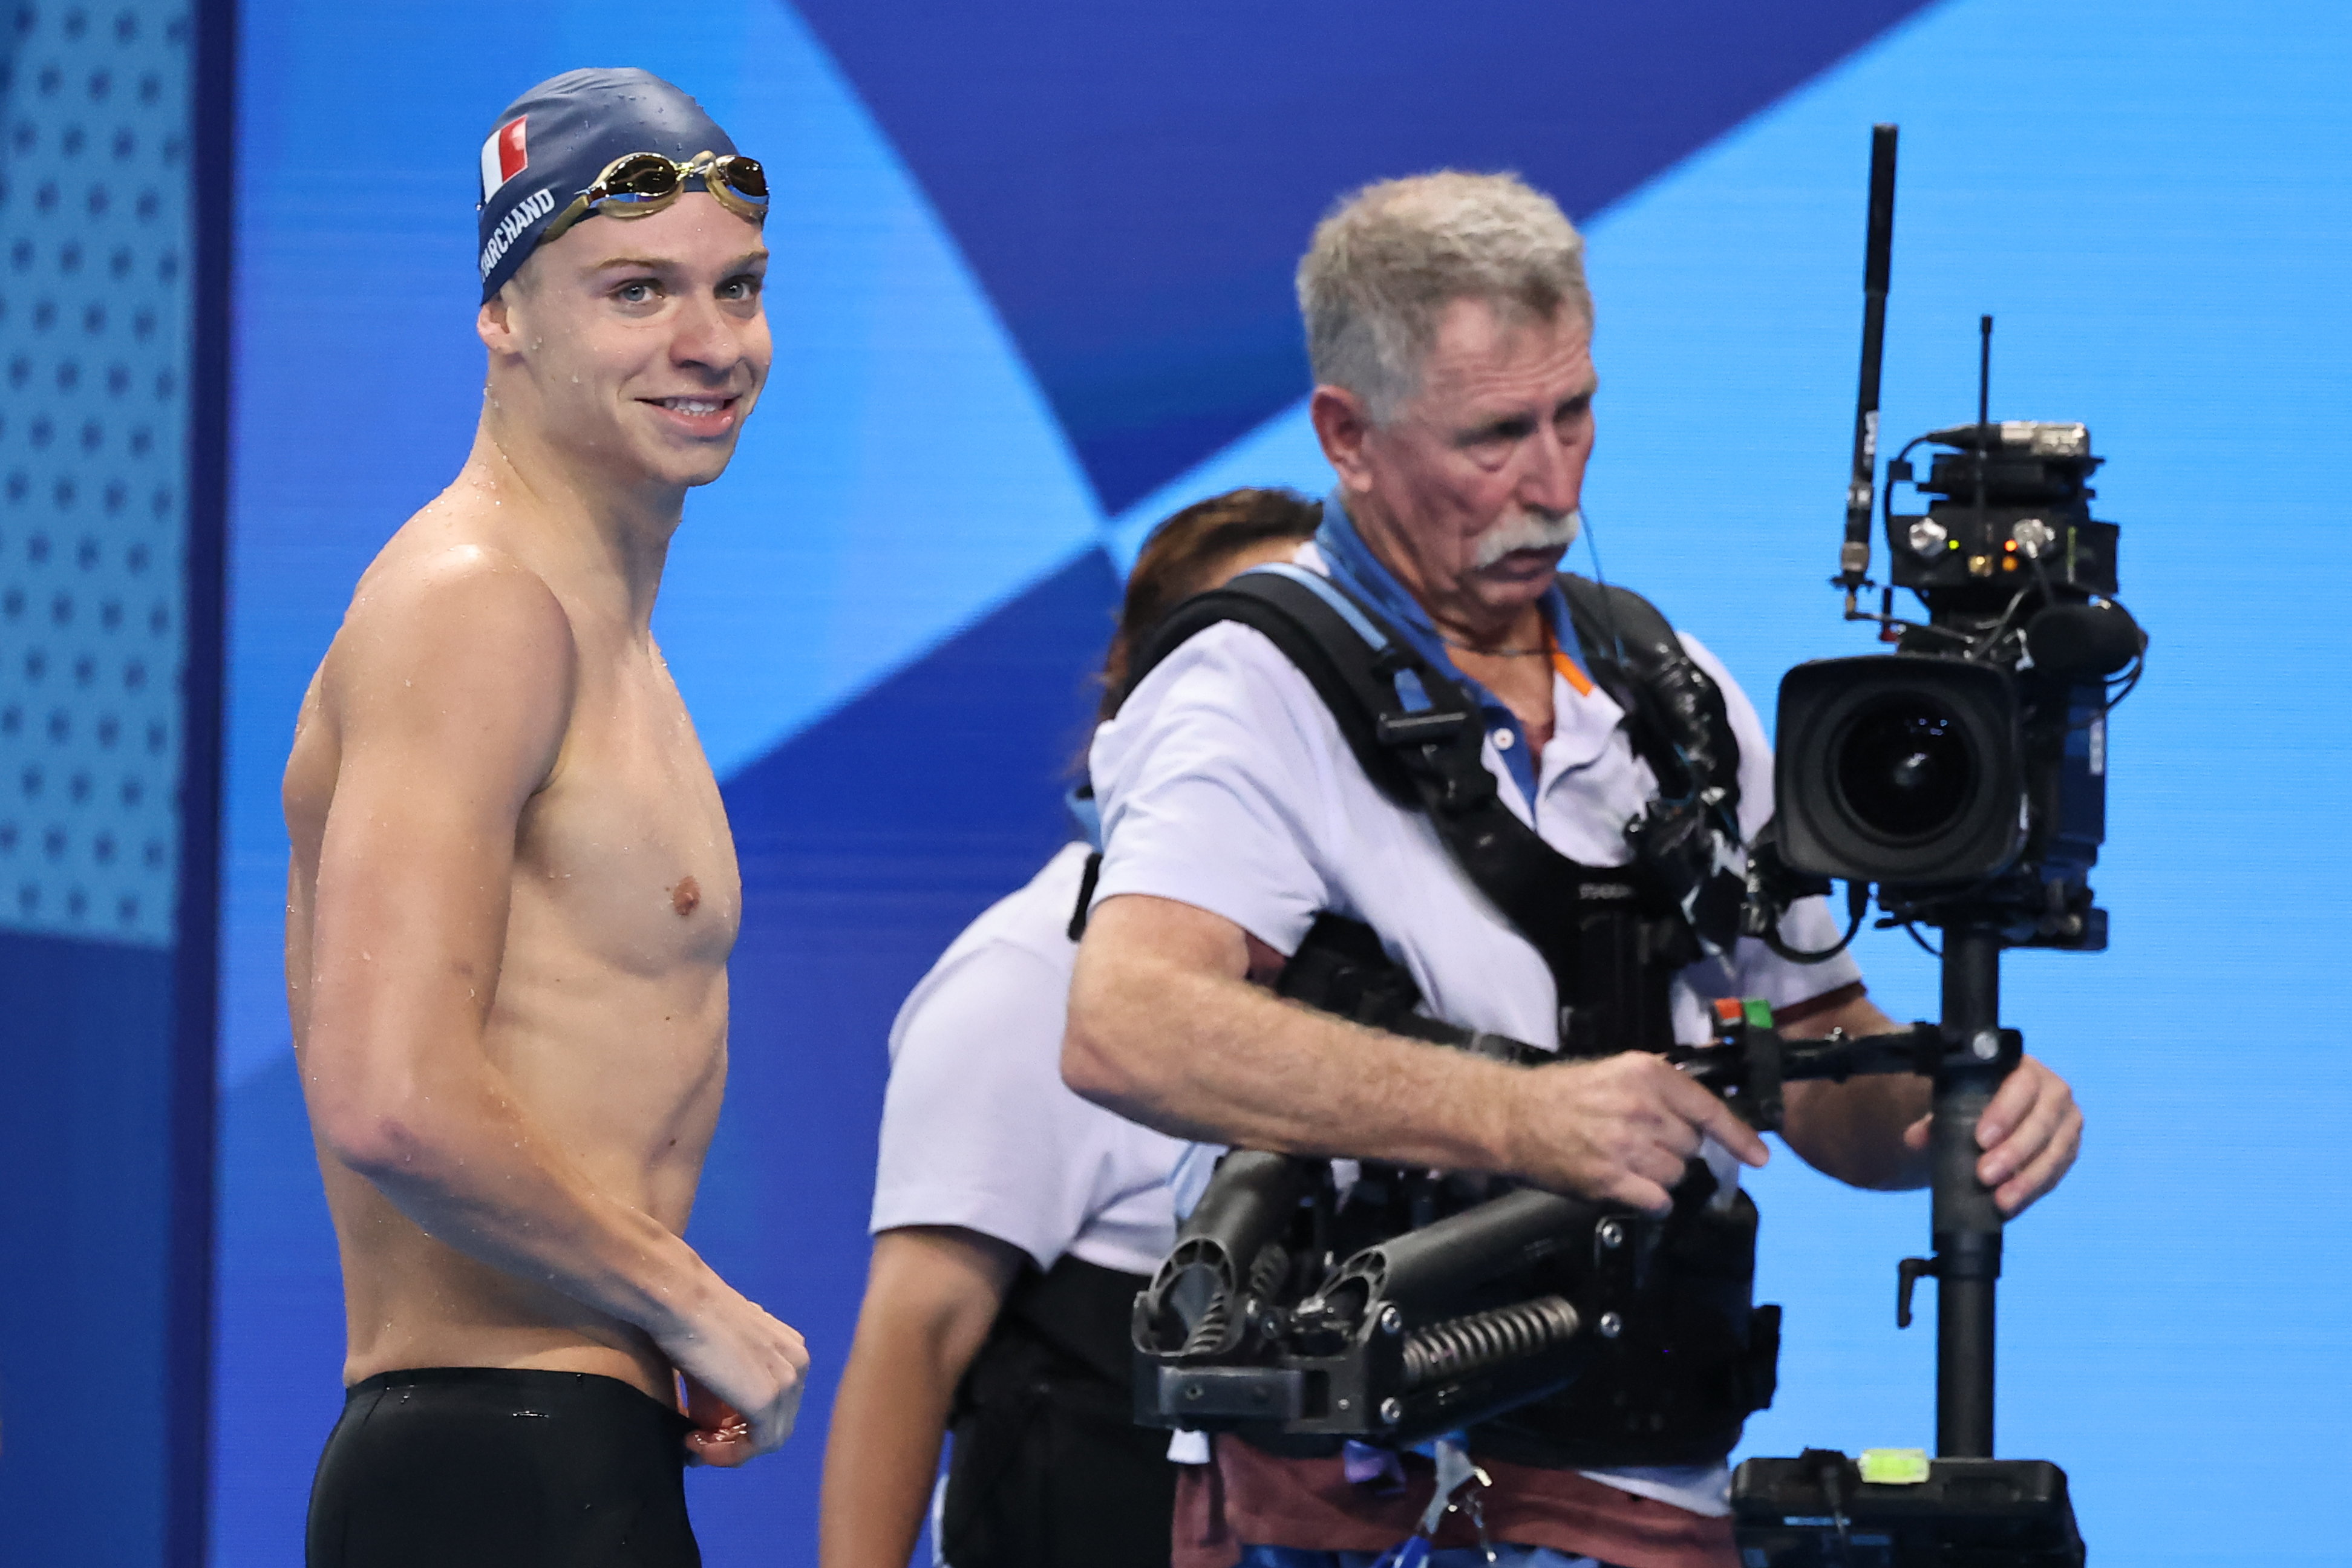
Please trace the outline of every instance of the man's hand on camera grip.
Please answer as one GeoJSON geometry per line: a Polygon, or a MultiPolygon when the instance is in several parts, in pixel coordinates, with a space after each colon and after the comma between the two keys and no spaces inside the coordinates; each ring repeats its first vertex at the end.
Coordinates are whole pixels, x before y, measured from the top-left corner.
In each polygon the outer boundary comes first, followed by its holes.
{"type": "MultiPolygon", "coordinates": [[[[2006,1079],[1978,1121],[1977,1141],[1982,1152],[1977,1169],[1978,1179],[1994,1191],[1996,1205],[2005,1215],[2014,1217],[2058,1184],[2079,1153],[2084,1119],[2066,1081],[2029,1054],[2006,1079]]],[[[1914,1151],[1927,1150],[1932,1118],[1922,1118],[1906,1131],[1905,1141],[1914,1151]]]]}
{"type": "Polygon", "coordinates": [[[1759,1138],[1725,1102],[1651,1053],[1631,1052],[1612,1058],[1536,1068],[1528,1072],[1515,1109],[1517,1174],[1546,1187],[1659,1215],[1671,1205],[1670,1189],[1682,1178],[1685,1164],[1710,1134],[1748,1165],[1762,1166],[1769,1155],[1759,1138]]]}

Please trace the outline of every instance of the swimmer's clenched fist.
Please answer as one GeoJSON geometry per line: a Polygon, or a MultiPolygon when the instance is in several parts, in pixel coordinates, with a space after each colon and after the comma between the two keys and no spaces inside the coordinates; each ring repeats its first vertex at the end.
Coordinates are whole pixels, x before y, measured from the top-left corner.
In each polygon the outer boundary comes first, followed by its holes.
{"type": "MultiPolygon", "coordinates": [[[[399,530],[369,570],[303,703],[283,791],[292,845],[286,961],[296,1047],[343,1260],[352,1405],[400,1387],[387,1412],[341,1426],[322,1462],[311,1523],[312,1563],[378,1561],[350,1544],[407,1529],[416,1508],[369,1489],[402,1465],[368,1448],[457,1388],[551,1420],[492,1425],[518,1444],[587,1444],[518,1462],[520,1475],[593,1474],[648,1432],[668,1466],[650,1465],[646,1499],[545,1500],[550,1518],[628,1508],[685,1526],[677,1462],[736,1465],[781,1445],[792,1431],[808,1366],[801,1335],[721,1280],[681,1238],[720,1103],[727,1065],[727,961],[740,917],[740,880],[720,795],[649,627],[655,595],[686,489],[719,476],[770,367],[758,209],[736,187],[764,184],[691,155],[732,149],[682,93],[638,71],[559,77],[510,108],[484,158],[486,405],[474,449],[454,485],[399,530]],[[656,151],[690,171],[675,194],[623,222],[594,200],[598,170],[632,151],[656,151]],[[493,153],[529,134],[527,164],[492,187],[493,153]],[[534,222],[498,225],[503,203],[534,222]]],[[[414,1532],[381,1558],[445,1561],[443,1537],[414,1532]]]]}

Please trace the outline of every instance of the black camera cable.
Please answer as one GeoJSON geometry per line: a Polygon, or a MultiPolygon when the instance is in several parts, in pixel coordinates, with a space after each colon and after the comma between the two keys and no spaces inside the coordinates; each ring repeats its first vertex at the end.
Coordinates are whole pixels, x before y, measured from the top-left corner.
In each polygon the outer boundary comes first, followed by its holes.
{"type": "MultiPolygon", "coordinates": [[[[1841,938],[1830,947],[1817,951],[1793,948],[1780,932],[1778,916],[1766,921],[1762,938],[1769,949],[1785,961],[1801,964],[1812,964],[1825,962],[1843,952],[1856,937],[1867,914],[1870,883],[1849,880],[1847,894],[1849,922],[1841,938]]],[[[1778,912],[1786,913],[1785,907],[1778,912]]]]}

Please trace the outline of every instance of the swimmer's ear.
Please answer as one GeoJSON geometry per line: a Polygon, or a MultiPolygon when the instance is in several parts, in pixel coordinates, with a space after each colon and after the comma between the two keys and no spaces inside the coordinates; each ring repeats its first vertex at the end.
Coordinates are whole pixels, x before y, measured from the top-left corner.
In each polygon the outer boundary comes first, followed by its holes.
{"type": "Polygon", "coordinates": [[[513,354],[520,351],[520,337],[512,309],[518,290],[516,283],[510,279],[492,298],[482,304],[478,315],[477,334],[492,354],[513,354]]]}

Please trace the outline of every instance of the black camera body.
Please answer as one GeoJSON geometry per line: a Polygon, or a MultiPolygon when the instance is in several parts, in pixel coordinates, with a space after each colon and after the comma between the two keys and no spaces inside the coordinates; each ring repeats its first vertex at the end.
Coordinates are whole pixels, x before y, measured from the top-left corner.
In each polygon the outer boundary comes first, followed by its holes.
{"type": "MultiPolygon", "coordinates": [[[[2087,879],[2104,837],[2107,679],[2137,658],[2145,639],[2114,600],[2118,527],[2091,518],[2089,476],[2100,465],[2084,425],[2014,421],[1939,429],[1916,442],[1938,446],[1919,492],[1930,499],[1926,512],[1885,516],[1893,585],[1916,592],[1930,614],[1921,625],[1880,617],[1895,653],[1810,662],[1791,670],[1780,686],[1778,749],[1779,855],[1799,874],[1872,884],[1893,921],[1938,923],[1942,912],[1999,910],[2005,944],[2096,950],[2105,946],[2105,913],[2094,906],[2087,879]]],[[[1890,484],[1913,478],[1900,457],[1889,468],[1890,484]]]]}

